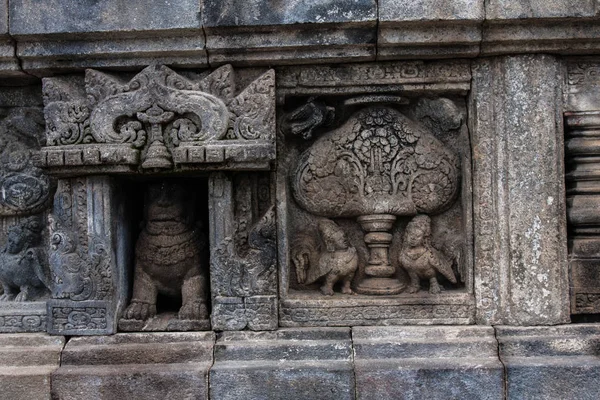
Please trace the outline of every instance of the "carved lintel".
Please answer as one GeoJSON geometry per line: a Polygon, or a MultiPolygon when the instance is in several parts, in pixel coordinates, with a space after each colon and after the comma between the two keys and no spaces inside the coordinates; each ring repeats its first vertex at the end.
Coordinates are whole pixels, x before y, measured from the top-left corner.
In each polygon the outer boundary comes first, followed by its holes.
{"type": "Polygon", "coordinates": [[[84,89],[76,79],[44,78],[45,108],[48,144],[42,150],[40,165],[56,174],[88,173],[95,170],[107,173],[138,172],[153,172],[165,170],[210,169],[217,166],[221,169],[269,169],[269,164],[275,157],[275,76],[273,70],[269,70],[252,81],[241,92],[236,93],[234,71],[230,65],[223,66],[199,80],[190,80],[163,66],[151,65],[131,79],[87,69],[84,89]],[[85,90],[86,98],[80,94],[85,90]]]}

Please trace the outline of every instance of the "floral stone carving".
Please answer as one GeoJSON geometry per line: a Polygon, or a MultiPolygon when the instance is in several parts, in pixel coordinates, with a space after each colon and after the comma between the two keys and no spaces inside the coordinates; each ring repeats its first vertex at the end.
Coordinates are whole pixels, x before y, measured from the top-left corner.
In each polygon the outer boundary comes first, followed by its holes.
{"type": "Polygon", "coordinates": [[[29,215],[43,211],[50,205],[51,194],[53,193],[54,185],[49,177],[39,168],[35,164],[37,152],[45,143],[43,116],[40,109],[20,107],[11,110],[6,117],[0,123],[0,194],[0,216],[29,215]]]}
{"type": "Polygon", "coordinates": [[[190,210],[190,197],[182,184],[165,181],[149,185],[146,197],[144,227],[138,238],[135,253],[134,290],[132,299],[119,323],[119,327],[124,330],[197,330],[210,329],[206,304],[207,290],[203,252],[206,245],[204,236],[202,235],[190,210]],[[176,318],[154,318],[157,314],[157,297],[159,293],[173,297],[181,297],[182,303],[176,318]]]}
{"type": "Polygon", "coordinates": [[[393,108],[382,106],[373,106],[356,112],[339,128],[327,133],[315,141],[312,146],[300,155],[298,165],[292,176],[292,187],[295,199],[302,208],[315,215],[332,218],[341,217],[355,217],[366,233],[364,239],[369,251],[369,257],[365,272],[370,277],[360,282],[356,289],[361,294],[394,294],[403,291],[401,283],[393,277],[395,270],[389,259],[389,248],[392,238],[390,231],[397,216],[410,216],[418,213],[431,214],[442,212],[454,203],[459,187],[459,158],[424,128],[393,108]]]}
{"type": "Polygon", "coordinates": [[[192,81],[164,66],[153,65],[146,68],[130,80],[93,70],[86,70],[84,88],[80,81],[60,77],[43,79],[48,146],[42,150],[42,165],[57,172],[100,169],[120,172],[135,171],[146,172],[175,169],[205,169],[220,165],[220,169],[268,169],[269,162],[275,158],[274,134],[275,130],[274,91],[275,85],[274,71],[270,70],[259,76],[240,92],[236,93],[234,69],[227,64],[200,79],[192,81]]]}

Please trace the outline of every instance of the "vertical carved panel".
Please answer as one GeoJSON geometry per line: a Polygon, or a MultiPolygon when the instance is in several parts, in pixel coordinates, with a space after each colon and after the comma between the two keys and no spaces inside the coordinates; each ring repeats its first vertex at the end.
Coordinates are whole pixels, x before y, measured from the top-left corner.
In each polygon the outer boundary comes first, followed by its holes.
{"type": "Polygon", "coordinates": [[[49,332],[55,334],[72,334],[83,335],[116,333],[116,319],[126,300],[128,284],[127,263],[132,250],[129,235],[129,229],[121,191],[113,180],[107,177],[60,179],[55,199],[53,211],[50,217],[50,243],[49,258],[52,277],[52,299],[48,303],[49,332]]]}
{"type": "Polygon", "coordinates": [[[54,183],[37,165],[40,147],[45,144],[43,114],[38,107],[15,107],[0,110],[0,285],[0,333],[9,332],[33,332],[46,330],[46,299],[50,296],[49,287],[50,283],[45,244],[47,233],[45,221],[49,204],[54,188],[54,183]]]}
{"type": "Polygon", "coordinates": [[[266,204],[272,204],[270,198],[269,175],[246,174],[228,175],[219,172],[211,177],[209,185],[211,224],[211,289],[213,296],[212,324],[215,330],[238,330],[246,328],[254,330],[268,330],[278,327],[276,296],[277,285],[276,266],[275,212],[272,206],[266,208],[266,204]]]}

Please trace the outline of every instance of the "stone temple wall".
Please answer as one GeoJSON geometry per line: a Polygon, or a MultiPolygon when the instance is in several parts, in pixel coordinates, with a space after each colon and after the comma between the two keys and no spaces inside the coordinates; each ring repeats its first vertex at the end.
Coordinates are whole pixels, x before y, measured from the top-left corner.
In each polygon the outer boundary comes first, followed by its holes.
{"type": "Polygon", "coordinates": [[[600,1],[596,0],[176,0],[6,0],[0,4],[0,399],[397,399],[599,399],[600,391],[600,1]]]}

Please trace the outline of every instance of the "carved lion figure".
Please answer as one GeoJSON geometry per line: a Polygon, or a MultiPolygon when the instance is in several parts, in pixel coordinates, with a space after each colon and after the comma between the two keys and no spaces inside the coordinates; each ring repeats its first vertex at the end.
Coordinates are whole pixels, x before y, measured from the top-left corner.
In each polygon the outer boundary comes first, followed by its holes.
{"type": "Polygon", "coordinates": [[[124,315],[126,319],[146,320],[156,315],[156,301],[159,293],[174,297],[181,296],[182,304],[178,314],[179,319],[190,320],[206,319],[208,315],[205,301],[206,285],[205,278],[201,270],[202,254],[205,242],[190,212],[190,204],[184,186],[178,183],[163,182],[149,185],[146,197],[144,226],[136,244],[133,298],[124,315]]]}
{"type": "Polygon", "coordinates": [[[3,293],[0,297],[0,301],[24,301],[41,299],[49,294],[44,264],[43,250],[40,246],[42,238],[42,225],[40,216],[33,216],[25,219],[20,223],[12,227],[8,231],[7,243],[0,253],[0,282],[3,288],[3,293]]]}
{"type": "Polygon", "coordinates": [[[318,223],[319,236],[323,246],[315,243],[308,235],[299,237],[293,250],[292,259],[296,269],[297,279],[300,284],[310,284],[324,278],[324,282],[320,289],[324,295],[334,295],[333,287],[338,281],[343,281],[342,294],[353,294],[351,287],[352,280],[358,267],[358,257],[356,249],[350,244],[344,231],[332,220],[324,219],[318,223]]]}
{"type": "Polygon", "coordinates": [[[429,216],[425,215],[417,215],[407,225],[399,258],[400,264],[408,273],[411,280],[407,293],[417,293],[420,289],[420,279],[428,279],[430,284],[429,288],[429,292],[436,295],[442,291],[437,280],[438,271],[452,283],[457,283],[457,280],[452,269],[452,261],[448,259],[445,255],[435,249],[430,243],[431,231],[431,220],[429,216]]]}

